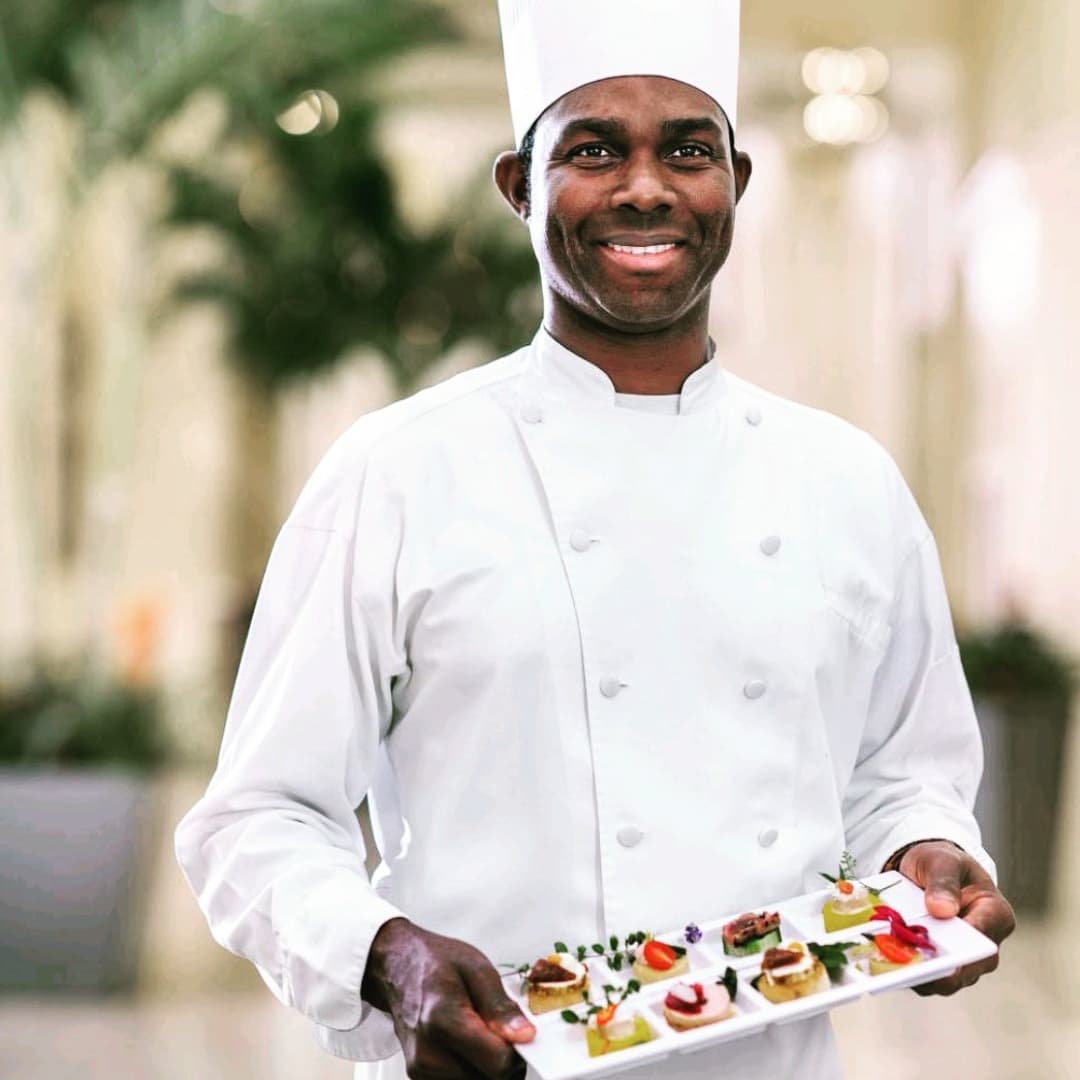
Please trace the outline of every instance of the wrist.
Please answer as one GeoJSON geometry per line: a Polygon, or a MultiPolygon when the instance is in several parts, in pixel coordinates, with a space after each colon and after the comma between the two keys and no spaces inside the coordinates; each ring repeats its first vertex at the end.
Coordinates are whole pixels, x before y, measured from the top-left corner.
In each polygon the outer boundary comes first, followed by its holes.
{"type": "Polygon", "coordinates": [[[412,934],[414,928],[410,921],[403,917],[396,917],[388,920],[379,928],[371,942],[361,986],[361,998],[370,1005],[383,1011],[389,1011],[388,978],[391,965],[390,958],[401,951],[403,939],[412,934]]]}

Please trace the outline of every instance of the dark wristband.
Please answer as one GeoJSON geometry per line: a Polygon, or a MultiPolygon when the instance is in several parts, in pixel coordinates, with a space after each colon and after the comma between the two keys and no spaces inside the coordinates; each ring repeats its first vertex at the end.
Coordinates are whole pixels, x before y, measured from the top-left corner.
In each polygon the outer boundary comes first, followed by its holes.
{"type": "Polygon", "coordinates": [[[909,849],[924,843],[935,843],[942,842],[950,844],[963,854],[968,854],[965,850],[953,841],[945,838],[927,838],[910,842],[896,851],[887,859],[882,868],[882,872],[898,871],[904,855],[909,849]]]}

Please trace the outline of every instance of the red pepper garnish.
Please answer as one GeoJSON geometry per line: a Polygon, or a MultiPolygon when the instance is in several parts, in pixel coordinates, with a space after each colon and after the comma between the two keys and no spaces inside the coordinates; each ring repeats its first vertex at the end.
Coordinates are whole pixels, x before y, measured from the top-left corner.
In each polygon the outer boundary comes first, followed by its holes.
{"type": "Polygon", "coordinates": [[[603,1027],[610,1023],[614,1018],[618,1005],[616,1004],[610,1004],[605,1007],[600,1009],[596,1015],[597,1019],[597,1027],[603,1027]]]}
{"type": "Polygon", "coordinates": [[[880,934],[874,936],[873,940],[881,956],[888,962],[900,965],[905,965],[911,962],[917,955],[916,947],[900,941],[895,934],[880,934]]]}
{"type": "Polygon", "coordinates": [[[879,905],[874,908],[873,914],[875,919],[889,921],[892,935],[900,941],[911,946],[931,952],[936,954],[937,948],[929,937],[928,929],[923,925],[908,925],[901,914],[894,909],[886,905],[879,905]]]}

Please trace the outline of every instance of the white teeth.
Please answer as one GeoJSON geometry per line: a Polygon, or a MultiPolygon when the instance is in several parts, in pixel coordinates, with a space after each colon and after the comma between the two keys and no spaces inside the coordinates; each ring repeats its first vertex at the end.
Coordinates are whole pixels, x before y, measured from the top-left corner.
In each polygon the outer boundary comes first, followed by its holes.
{"type": "Polygon", "coordinates": [[[609,245],[614,251],[635,255],[646,255],[663,253],[672,250],[676,247],[676,243],[661,244],[645,246],[631,246],[612,243],[609,245]]]}

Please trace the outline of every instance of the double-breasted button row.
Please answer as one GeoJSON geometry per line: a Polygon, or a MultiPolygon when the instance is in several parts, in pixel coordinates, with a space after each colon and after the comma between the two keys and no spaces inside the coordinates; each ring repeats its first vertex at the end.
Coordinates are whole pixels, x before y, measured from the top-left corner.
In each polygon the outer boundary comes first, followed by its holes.
{"type": "MultiPolygon", "coordinates": [[[[575,528],[570,531],[568,538],[570,546],[575,552],[584,553],[590,549],[596,539],[584,528],[575,528]]],[[[761,551],[767,556],[774,556],[780,549],[782,542],[780,537],[776,535],[769,535],[762,539],[759,546],[761,551]]]]}
{"type": "MultiPolygon", "coordinates": [[[[628,849],[638,846],[645,837],[644,831],[636,825],[625,824],[619,827],[616,833],[616,839],[621,846],[628,849]]],[[[771,847],[779,837],[779,831],[771,826],[760,830],[757,836],[757,841],[760,847],[765,848],[771,847]]]]}

